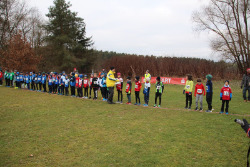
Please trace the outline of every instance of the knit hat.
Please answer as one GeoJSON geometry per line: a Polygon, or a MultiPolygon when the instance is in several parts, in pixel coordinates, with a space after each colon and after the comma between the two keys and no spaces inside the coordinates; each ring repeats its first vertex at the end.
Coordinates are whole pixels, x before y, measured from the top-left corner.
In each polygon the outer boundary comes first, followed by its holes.
{"type": "Polygon", "coordinates": [[[114,68],[115,67],[110,67],[110,70],[113,70],[114,68]]]}
{"type": "Polygon", "coordinates": [[[83,75],[81,74],[78,76],[81,78],[83,78],[83,75]]]}
{"type": "Polygon", "coordinates": [[[209,80],[212,80],[212,76],[213,75],[209,74],[207,76],[206,74],[206,78],[209,80]]]}
{"type": "Polygon", "coordinates": [[[140,77],[138,76],[135,77],[137,81],[138,81],[140,77]]]}
{"type": "Polygon", "coordinates": [[[158,81],[160,81],[160,77],[158,75],[157,80],[158,81]]]}
{"type": "Polygon", "coordinates": [[[130,80],[132,78],[129,76],[126,78],[130,80]]]}
{"type": "Polygon", "coordinates": [[[121,75],[121,73],[117,73],[117,75],[121,75]]]}

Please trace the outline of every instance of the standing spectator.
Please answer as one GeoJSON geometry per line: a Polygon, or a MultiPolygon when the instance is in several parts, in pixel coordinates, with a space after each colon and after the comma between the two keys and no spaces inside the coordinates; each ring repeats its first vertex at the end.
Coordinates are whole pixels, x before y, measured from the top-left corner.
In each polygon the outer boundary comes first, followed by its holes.
{"type": "Polygon", "coordinates": [[[193,84],[192,75],[188,74],[186,77],[187,81],[186,80],[186,84],[183,91],[183,94],[186,94],[186,104],[185,109],[191,109],[192,103],[192,96],[193,84]],[[189,103],[189,108],[188,105],[188,101],[189,103]]]}
{"type": "Polygon", "coordinates": [[[115,72],[115,68],[113,67],[111,67],[109,73],[107,74],[107,78],[106,82],[108,91],[109,93],[107,102],[110,104],[115,104],[113,101],[114,89],[115,83],[120,81],[118,79],[114,77],[115,72]]]}
{"type": "Polygon", "coordinates": [[[221,89],[220,98],[221,101],[222,99],[222,105],[220,114],[222,114],[224,111],[224,106],[226,102],[226,106],[225,111],[228,116],[229,102],[230,100],[231,102],[232,95],[232,91],[229,85],[229,81],[227,80],[226,79],[224,87],[221,89]]]}
{"type": "Polygon", "coordinates": [[[207,83],[206,81],[206,99],[208,106],[208,110],[205,111],[207,112],[212,112],[212,101],[213,91],[212,76],[213,75],[209,74],[206,76],[207,83]]]}
{"type": "Polygon", "coordinates": [[[250,68],[248,68],[246,72],[248,73],[244,74],[241,84],[241,90],[243,87],[243,98],[246,103],[248,99],[249,102],[250,102],[250,68]],[[247,90],[248,92],[248,98],[247,98],[246,93],[247,95],[247,90]]]}

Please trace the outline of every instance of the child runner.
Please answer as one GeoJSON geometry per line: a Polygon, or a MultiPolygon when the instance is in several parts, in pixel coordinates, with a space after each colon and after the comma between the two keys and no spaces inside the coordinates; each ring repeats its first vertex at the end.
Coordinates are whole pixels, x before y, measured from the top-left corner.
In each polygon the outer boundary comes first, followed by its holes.
{"type": "Polygon", "coordinates": [[[71,76],[70,79],[71,92],[71,96],[74,97],[75,96],[75,92],[76,80],[75,74],[73,71],[70,76],[71,76]]]}
{"type": "Polygon", "coordinates": [[[226,106],[225,111],[228,116],[229,102],[230,100],[231,102],[232,96],[232,91],[229,85],[229,81],[227,80],[226,79],[224,87],[221,89],[220,98],[221,101],[222,99],[222,105],[220,114],[222,114],[224,111],[224,106],[226,102],[226,106]]]}
{"type": "Polygon", "coordinates": [[[10,87],[13,87],[14,73],[12,69],[10,73],[9,72],[10,80],[10,87]]]}
{"type": "Polygon", "coordinates": [[[161,105],[161,98],[164,88],[164,86],[162,82],[161,81],[160,77],[157,77],[156,81],[157,80],[156,86],[155,101],[154,107],[157,107],[157,99],[159,96],[159,103],[158,107],[162,106],[161,105]]]}
{"type": "Polygon", "coordinates": [[[97,75],[98,74],[94,73],[94,76],[92,80],[92,83],[91,87],[93,88],[94,96],[93,100],[96,100],[98,95],[97,94],[97,93],[99,86],[97,75]]]}
{"type": "Polygon", "coordinates": [[[136,103],[133,105],[140,105],[140,96],[139,98],[141,88],[142,86],[139,80],[139,76],[136,76],[135,79],[135,93],[136,103]]]}
{"type": "Polygon", "coordinates": [[[64,83],[65,89],[65,95],[68,96],[69,94],[69,89],[68,91],[69,85],[70,79],[69,81],[68,76],[66,76],[65,79],[64,83]]]}
{"type": "Polygon", "coordinates": [[[87,99],[88,97],[88,91],[89,85],[89,81],[86,74],[84,76],[84,82],[83,80],[84,84],[84,98],[87,99]]]}
{"type": "Polygon", "coordinates": [[[147,94],[151,93],[149,91],[150,85],[150,81],[149,83],[150,79],[151,78],[146,78],[146,81],[144,85],[144,90],[143,91],[145,104],[143,106],[147,107],[148,106],[149,98],[148,100],[149,95],[147,94]]]}
{"type": "Polygon", "coordinates": [[[2,86],[2,80],[3,76],[2,69],[0,69],[0,86],[2,86]]]}
{"type": "Polygon", "coordinates": [[[42,77],[41,72],[39,72],[37,77],[37,81],[39,86],[39,90],[37,91],[41,92],[42,86],[42,77]]]}
{"type": "Polygon", "coordinates": [[[198,102],[200,102],[200,111],[204,110],[203,109],[203,94],[205,97],[206,92],[205,91],[204,85],[201,83],[201,79],[199,79],[201,78],[197,79],[197,83],[195,87],[195,90],[194,95],[196,98],[196,106],[195,110],[198,110],[198,102]]]}
{"type": "Polygon", "coordinates": [[[208,110],[205,111],[207,112],[212,112],[212,103],[213,89],[212,79],[212,75],[208,74],[206,77],[207,82],[206,83],[206,99],[208,106],[208,110]]]}
{"type": "Polygon", "coordinates": [[[100,100],[103,100],[103,90],[102,79],[104,75],[105,74],[100,74],[100,77],[98,79],[98,85],[99,83],[98,87],[100,88],[102,99],[100,100]]]}
{"type": "Polygon", "coordinates": [[[83,96],[83,89],[82,91],[83,83],[83,76],[81,73],[79,76],[78,89],[79,87],[78,91],[78,95],[81,99],[83,96]]]}
{"type": "Polygon", "coordinates": [[[42,75],[42,81],[41,82],[43,86],[43,92],[46,92],[46,80],[47,78],[45,72],[43,72],[42,75]]]}
{"type": "Polygon", "coordinates": [[[183,91],[183,94],[186,94],[186,104],[185,109],[191,109],[192,101],[192,94],[193,86],[192,75],[188,74],[186,77],[187,81],[186,80],[186,84],[183,91]],[[188,105],[188,101],[189,103],[189,108],[188,105]]]}
{"type": "Polygon", "coordinates": [[[91,96],[92,86],[93,74],[91,74],[90,81],[90,86],[89,95],[89,99],[91,99],[91,96]]]}
{"type": "MultiPolygon", "coordinates": [[[[108,94],[106,82],[106,78],[107,74],[104,73],[103,75],[104,75],[101,82],[102,82],[103,90],[103,101],[107,101],[108,97],[108,94]]],[[[121,101],[121,103],[122,103],[122,102],[121,101]]]]}
{"type": "Polygon", "coordinates": [[[121,76],[121,73],[117,73],[118,78],[117,78],[119,81],[116,85],[117,90],[118,94],[118,101],[115,103],[122,103],[123,99],[122,89],[123,87],[123,80],[121,76]]]}
{"type": "Polygon", "coordinates": [[[52,72],[48,77],[48,81],[49,93],[53,93],[53,81],[52,72]]]}
{"type": "Polygon", "coordinates": [[[24,88],[24,76],[22,71],[19,76],[20,82],[20,87],[18,88],[24,88]]]}
{"type": "Polygon", "coordinates": [[[30,89],[30,81],[28,71],[25,76],[25,82],[27,89],[30,89]]]}
{"type": "Polygon", "coordinates": [[[126,104],[131,104],[131,87],[132,89],[131,77],[127,77],[127,81],[126,90],[128,101],[126,104]]]}
{"type": "Polygon", "coordinates": [[[35,79],[35,90],[39,91],[37,90],[39,90],[38,86],[39,84],[38,80],[38,76],[36,72],[35,76],[34,81],[35,79]]]}
{"type": "Polygon", "coordinates": [[[32,72],[30,72],[29,75],[29,79],[30,81],[29,82],[31,86],[30,85],[30,89],[31,91],[33,87],[32,82],[33,82],[32,79],[33,79],[32,76],[32,72]]]}
{"type": "Polygon", "coordinates": [[[19,72],[16,72],[16,87],[20,88],[20,81],[19,72]]]}

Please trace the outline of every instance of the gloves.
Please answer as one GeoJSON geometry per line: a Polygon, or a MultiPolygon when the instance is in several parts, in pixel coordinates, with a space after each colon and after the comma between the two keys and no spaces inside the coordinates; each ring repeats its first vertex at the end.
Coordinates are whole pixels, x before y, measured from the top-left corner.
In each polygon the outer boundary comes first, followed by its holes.
{"type": "Polygon", "coordinates": [[[222,97],[220,97],[220,100],[222,100],[222,97]]]}
{"type": "Polygon", "coordinates": [[[189,95],[192,95],[192,92],[189,92],[189,95]]]}
{"type": "Polygon", "coordinates": [[[185,90],[183,90],[183,94],[185,94],[185,90]]]}

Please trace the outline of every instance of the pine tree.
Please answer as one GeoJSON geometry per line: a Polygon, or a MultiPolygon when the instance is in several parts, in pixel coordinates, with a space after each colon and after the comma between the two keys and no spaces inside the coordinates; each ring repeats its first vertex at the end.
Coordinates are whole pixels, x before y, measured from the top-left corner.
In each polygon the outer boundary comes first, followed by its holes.
{"type": "Polygon", "coordinates": [[[70,10],[71,4],[63,0],[54,0],[54,6],[49,7],[49,13],[46,15],[49,19],[49,23],[45,27],[48,34],[47,39],[48,45],[52,45],[54,49],[54,53],[50,57],[52,61],[54,61],[56,66],[60,66],[62,70],[67,70],[72,68],[76,66],[77,62],[79,64],[77,66],[82,66],[86,63],[86,59],[88,59],[87,53],[88,47],[93,45],[91,38],[86,37],[85,24],[83,18],[77,17],[77,13],[70,10]]]}

